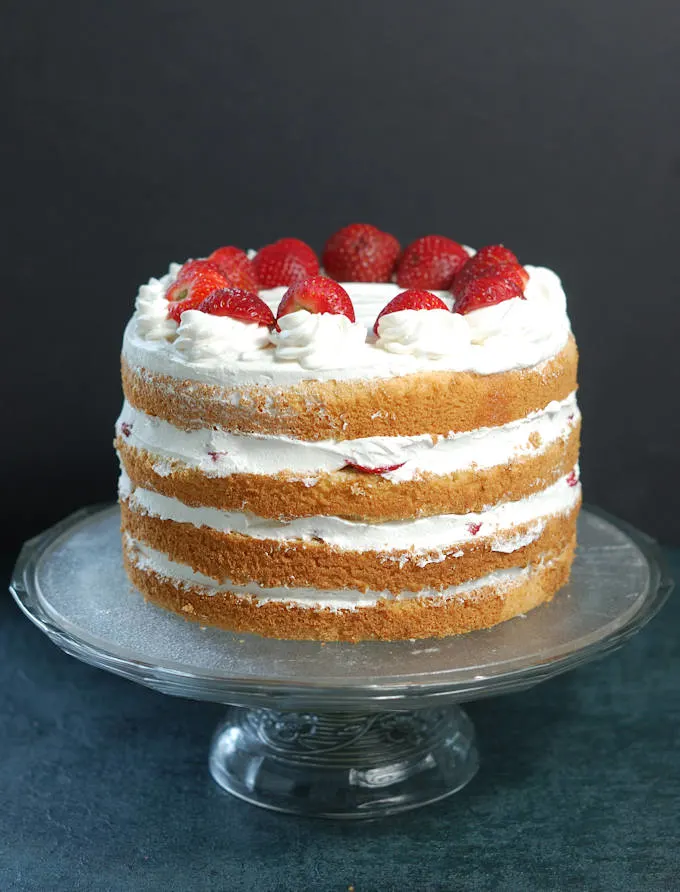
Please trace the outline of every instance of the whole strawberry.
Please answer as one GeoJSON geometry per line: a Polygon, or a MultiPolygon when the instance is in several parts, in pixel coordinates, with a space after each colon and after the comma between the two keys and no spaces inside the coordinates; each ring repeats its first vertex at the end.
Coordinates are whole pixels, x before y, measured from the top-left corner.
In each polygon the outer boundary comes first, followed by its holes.
{"type": "Polygon", "coordinates": [[[448,307],[440,298],[428,291],[415,289],[410,289],[399,294],[394,298],[381,310],[376,319],[373,329],[374,333],[378,335],[378,328],[380,319],[384,316],[404,310],[427,310],[438,309],[448,311],[448,307]]]}
{"type": "Polygon", "coordinates": [[[258,295],[249,291],[237,288],[225,288],[215,291],[210,295],[196,308],[201,312],[212,315],[230,317],[246,323],[254,323],[264,326],[272,327],[275,321],[272,311],[258,295]]]}
{"type": "Polygon", "coordinates": [[[390,281],[401,250],[399,243],[395,237],[369,224],[353,223],[339,230],[328,240],[323,251],[322,260],[326,274],[339,281],[386,282],[390,281]]]}
{"type": "Polygon", "coordinates": [[[265,289],[294,284],[319,273],[319,261],[313,249],[303,241],[293,238],[285,238],[261,248],[253,259],[254,268],[261,288],[265,289]]]}
{"type": "Polygon", "coordinates": [[[279,305],[276,316],[277,320],[283,316],[301,310],[306,310],[312,313],[326,313],[347,316],[351,322],[355,322],[355,314],[352,302],[344,288],[338,283],[333,280],[323,276],[315,276],[292,285],[284,295],[279,305]]]}
{"type": "Polygon", "coordinates": [[[449,289],[456,274],[467,262],[469,257],[464,247],[451,239],[436,235],[428,235],[415,240],[405,250],[398,264],[396,276],[397,284],[405,288],[444,290],[449,289]]]}
{"type": "Polygon", "coordinates": [[[233,287],[256,293],[259,289],[259,283],[257,273],[253,261],[249,259],[245,251],[233,246],[224,246],[216,250],[207,258],[208,262],[214,263],[233,287]]]}
{"type": "Polygon", "coordinates": [[[165,295],[168,301],[168,316],[178,323],[183,312],[190,309],[196,309],[200,303],[214,291],[228,286],[228,282],[216,265],[208,261],[199,260],[187,262],[180,270],[175,281],[169,288],[165,295]]]}

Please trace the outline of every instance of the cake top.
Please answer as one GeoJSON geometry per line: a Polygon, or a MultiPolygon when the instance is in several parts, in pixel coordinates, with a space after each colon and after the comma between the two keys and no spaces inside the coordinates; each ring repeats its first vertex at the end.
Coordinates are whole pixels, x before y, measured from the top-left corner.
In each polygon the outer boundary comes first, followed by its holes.
{"type": "Polygon", "coordinates": [[[559,278],[548,268],[521,265],[514,254],[503,246],[487,246],[477,252],[443,236],[424,236],[403,250],[394,237],[366,224],[352,224],[333,235],[324,247],[322,269],[314,250],[298,239],[282,239],[255,252],[229,246],[220,248],[204,259],[171,265],[167,274],[140,287],[133,316],[126,330],[122,354],[130,364],[156,374],[228,386],[295,384],[299,381],[388,377],[429,370],[467,371],[486,374],[534,366],[555,356],[565,345],[570,333],[565,297],[559,278]]]}

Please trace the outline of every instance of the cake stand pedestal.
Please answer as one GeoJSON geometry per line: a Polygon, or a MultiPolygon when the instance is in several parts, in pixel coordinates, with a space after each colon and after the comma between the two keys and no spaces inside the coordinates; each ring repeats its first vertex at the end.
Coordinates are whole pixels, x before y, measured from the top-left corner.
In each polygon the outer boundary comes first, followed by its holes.
{"type": "Polygon", "coordinates": [[[277,811],[335,818],[374,818],[422,806],[458,791],[475,775],[478,763],[473,728],[460,703],[525,688],[601,656],[620,646],[660,609],[672,587],[655,542],[622,522],[592,509],[583,510],[579,522],[579,544],[571,581],[549,604],[492,629],[445,639],[349,643],[275,640],[199,626],[147,603],[130,585],[122,567],[118,506],[84,508],[23,546],[10,589],[24,613],[64,651],[87,662],[168,694],[232,705],[213,740],[209,758],[210,773],[220,786],[242,799],[277,811]]]}

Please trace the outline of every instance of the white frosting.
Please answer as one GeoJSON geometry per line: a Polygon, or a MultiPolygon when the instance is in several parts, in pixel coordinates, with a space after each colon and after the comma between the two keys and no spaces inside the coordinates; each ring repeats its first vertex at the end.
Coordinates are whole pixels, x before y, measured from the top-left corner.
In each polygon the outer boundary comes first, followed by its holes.
{"type": "Polygon", "coordinates": [[[302,368],[308,370],[339,368],[355,362],[365,348],[366,330],[365,326],[352,322],[343,314],[315,313],[302,309],[283,316],[278,321],[280,331],[273,330],[270,335],[271,340],[275,347],[275,359],[283,361],[294,361],[302,368]]]}
{"type": "Polygon", "coordinates": [[[173,346],[188,362],[198,364],[204,363],[211,365],[216,361],[223,361],[227,359],[248,362],[257,357],[257,351],[269,345],[269,328],[255,323],[249,323],[226,316],[215,316],[196,310],[188,310],[183,313],[173,346]]]}
{"type": "MultiPolygon", "coordinates": [[[[456,335],[464,344],[463,325],[470,328],[470,350],[453,350],[441,356],[426,346],[426,338],[417,341],[425,345],[423,352],[394,353],[395,338],[388,341],[393,347],[385,350],[371,333],[362,345],[359,330],[371,331],[376,318],[386,303],[403,290],[395,284],[343,283],[354,304],[358,329],[336,315],[331,323],[320,321],[325,314],[313,316],[314,333],[312,338],[302,330],[289,337],[287,347],[298,351],[285,354],[283,339],[278,338],[276,350],[256,350],[256,355],[239,358],[217,354],[197,361],[174,347],[161,332],[164,322],[155,303],[155,310],[136,311],[125,332],[123,354],[132,368],[142,368],[152,373],[237,389],[251,385],[291,385],[306,379],[325,380],[361,379],[398,376],[425,370],[469,371],[486,374],[533,366],[551,358],[565,346],[570,330],[565,310],[565,297],[558,277],[548,269],[527,266],[529,281],[525,291],[526,299],[506,302],[522,304],[518,311],[500,305],[481,309],[452,324],[457,328],[456,335]],[[345,327],[331,338],[328,326],[345,327]],[[510,326],[506,337],[504,329],[499,333],[499,323],[510,326]]],[[[286,287],[261,291],[260,295],[275,312],[286,287]]],[[[435,292],[450,308],[453,296],[446,292],[435,292]]],[[[148,287],[162,290],[164,280],[151,280],[148,287]]],[[[437,311],[419,311],[424,317],[437,311]]],[[[291,313],[285,327],[296,325],[290,319],[291,313]]]]}
{"type": "Polygon", "coordinates": [[[455,355],[462,361],[471,361],[470,346],[471,342],[470,331],[465,317],[442,309],[419,310],[407,309],[385,315],[379,320],[377,346],[395,354],[411,354],[418,357],[437,358],[455,355]]]}
{"type": "Polygon", "coordinates": [[[229,582],[217,584],[215,580],[183,564],[173,561],[165,554],[125,534],[127,544],[130,548],[132,561],[140,570],[153,572],[181,586],[198,587],[203,595],[208,596],[229,592],[261,605],[271,602],[281,602],[310,609],[353,610],[362,607],[374,606],[379,602],[423,598],[430,600],[434,604],[444,605],[454,599],[468,600],[475,597],[476,592],[486,586],[493,586],[496,593],[503,593],[522,583],[538,569],[551,563],[533,565],[493,572],[484,576],[440,591],[426,588],[416,591],[404,591],[397,595],[388,592],[360,591],[351,589],[331,590],[321,590],[309,588],[277,587],[266,588],[253,583],[239,585],[229,582]]]}
{"type": "Polygon", "coordinates": [[[475,538],[493,537],[497,544],[516,535],[516,526],[533,522],[536,539],[543,528],[541,521],[553,515],[566,513],[575,507],[580,496],[580,485],[570,486],[567,475],[549,487],[524,499],[498,504],[481,513],[441,515],[380,523],[369,523],[332,516],[301,517],[286,521],[263,518],[245,512],[227,511],[209,507],[191,507],[176,499],[148,490],[132,487],[126,475],[121,474],[122,490],[132,510],[139,513],[227,533],[240,533],[253,538],[280,541],[322,541],[341,550],[391,552],[405,551],[419,559],[433,550],[449,549],[475,538]]]}
{"type": "Polygon", "coordinates": [[[135,304],[136,310],[135,314],[140,335],[150,341],[167,340],[172,339],[178,327],[176,322],[168,317],[168,303],[165,297],[166,290],[176,274],[176,264],[172,264],[169,272],[160,279],[154,278],[150,279],[148,283],[140,287],[138,293],[135,304]]]}
{"type": "MultiPolygon", "coordinates": [[[[522,456],[537,454],[569,435],[580,417],[574,393],[562,402],[552,402],[543,410],[503,426],[484,428],[437,438],[430,435],[362,438],[358,439],[305,441],[283,436],[235,433],[209,428],[191,431],[182,430],[161,419],[147,415],[125,403],[117,423],[117,434],[131,447],[148,451],[157,457],[153,468],[163,476],[172,472],[174,462],[182,468],[196,469],[210,476],[227,476],[231,474],[275,474],[284,471],[307,475],[336,471],[351,463],[370,468],[403,465],[398,469],[382,476],[395,483],[413,479],[422,473],[447,474],[474,467],[485,468],[503,464],[522,456]]],[[[308,485],[314,485],[316,479],[310,475],[308,485]]]]}

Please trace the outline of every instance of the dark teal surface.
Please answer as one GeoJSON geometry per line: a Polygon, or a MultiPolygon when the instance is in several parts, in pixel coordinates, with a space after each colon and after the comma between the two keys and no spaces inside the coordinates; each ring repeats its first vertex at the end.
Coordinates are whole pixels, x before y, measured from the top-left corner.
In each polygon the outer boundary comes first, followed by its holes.
{"type": "MultiPolygon", "coordinates": [[[[680,598],[675,594],[660,616],[616,654],[522,693],[468,705],[479,734],[482,765],[478,776],[462,793],[432,807],[371,824],[328,823],[275,815],[234,800],[215,786],[207,773],[207,746],[223,708],[163,696],[65,656],[23,617],[8,596],[0,601],[0,892],[13,890],[47,892],[180,890],[184,892],[327,890],[366,892],[457,890],[626,890],[680,890],[680,598]]],[[[676,580],[680,574],[680,550],[666,551],[676,580]]]]}

